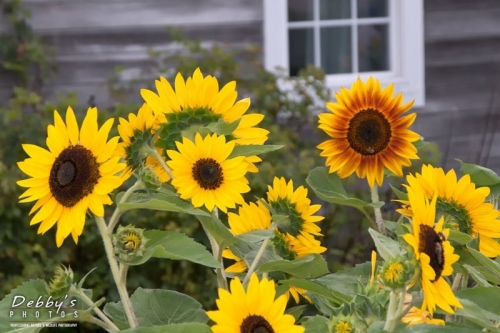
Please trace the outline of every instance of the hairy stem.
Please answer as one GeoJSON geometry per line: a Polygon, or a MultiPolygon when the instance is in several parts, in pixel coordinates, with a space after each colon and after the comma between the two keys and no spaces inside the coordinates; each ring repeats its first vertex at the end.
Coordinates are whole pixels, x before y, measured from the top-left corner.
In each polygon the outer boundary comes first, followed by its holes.
{"type": "MultiPolygon", "coordinates": [[[[202,226],[209,240],[212,249],[212,253],[215,259],[220,263],[221,267],[216,269],[218,287],[226,290],[228,289],[226,275],[225,277],[225,272],[223,264],[222,253],[223,249],[221,249],[218,243],[208,229],[202,224],[202,226]]],[[[218,211],[216,207],[212,214],[214,218],[218,218],[218,211]]]]}
{"type": "Polygon", "coordinates": [[[244,286],[248,282],[251,276],[258,264],[269,242],[269,237],[262,242],[261,246],[258,251],[257,254],[248,270],[243,282],[244,286]]]}
{"type": "MultiPolygon", "coordinates": [[[[375,221],[379,232],[385,235],[387,234],[386,231],[383,220],[381,210],[379,207],[374,207],[375,221]]],[[[378,187],[376,183],[371,188],[371,195],[372,203],[376,203],[379,202],[378,187]]]]}
{"type": "Polygon", "coordinates": [[[396,292],[392,290],[390,293],[390,298],[386,321],[384,327],[384,331],[393,332],[395,326],[397,322],[398,299],[398,296],[396,292]]]}
{"type": "Polygon", "coordinates": [[[125,283],[121,281],[121,275],[117,260],[116,260],[112,243],[111,235],[107,232],[106,224],[103,217],[96,217],[95,219],[103,240],[105,250],[108,260],[113,277],[121,299],[124,310],[129,324],[131,328],[136,328],[138,325],[126,287],[125,283]]]}
{"type": "MultiPolygon", "coordinates": [[[[95,303],[81,290],[76,289],[74,286],[71,286],[71,290],[72,294],[76,295],[82,299],[97,315],[102,321],[95,319],[98,321],[105,324],[105,328],[101,324],[100,326],[104,328],[108,330],[117,331],[119,331],[119,328],[101,311],[99,307],[97,307],[95,303]]],[[[99,325],[97,322],[91,321],[94,323],[99,325]]]]}
{"type": "Polygon", "coordinates": [[[110,234],[112,234],[116,225],[118,222],[122,212],[120,212],[119,205],[120,204],[126,202],[126,201],[131,194],[137,189],[142,188],[143,185],[141,180],[139,178],[134,185],[133,185],[126,191],[117,204],[115,209],[111,217],[108,225],[107,232],[110,234]]]}

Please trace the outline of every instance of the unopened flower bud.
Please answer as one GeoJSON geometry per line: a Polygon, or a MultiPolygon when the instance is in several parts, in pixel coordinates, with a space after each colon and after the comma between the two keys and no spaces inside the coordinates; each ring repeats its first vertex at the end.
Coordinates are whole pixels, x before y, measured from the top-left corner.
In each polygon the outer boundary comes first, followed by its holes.
{"type": "Polygon", "coordinates": [[[396,258],[384,264],[381,270],[381,280],[384,285],[392,289],[396,289],[404,287],[407,281],[408,274],[408,270],[404,262],[396,258]]]}
{"type": "Polygon", "coordinates": [[[125,227],[119,226],[116,233],[113,237],[113,242],[115,253],[122,259],[127,261],[133,258],[142,256],[145,248],[145,244],[149,240],[143,236],[144,229],[135,228],[133,225],[129,225],[125,227]]]}
{"type": "Polygon", "coordinates": [[[61,298],[67,294],[73,282],[74,274],[71,268],[67,268],[62,265],[56,268],[55,270],[53,279],[47,285],[46,283],[46,288],[48,293],[52,298],[57,299],[61,298]]]}

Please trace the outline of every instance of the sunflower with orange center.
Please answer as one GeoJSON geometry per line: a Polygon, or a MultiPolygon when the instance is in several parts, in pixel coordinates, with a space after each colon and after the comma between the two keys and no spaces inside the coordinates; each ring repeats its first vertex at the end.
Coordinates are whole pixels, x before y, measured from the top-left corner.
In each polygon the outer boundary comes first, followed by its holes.
{"type": "Polygon", "coordinates": [[[329,168],[330,173],[337,172],[341,178],[346,178],[355,172],[359,178],[366,178],[371,188],[376,182],[380,187],[383,182],[384,168],[389,169],[393,174],[403,177],[402,167],[411,165],[411,159],[418,159],[417,150],[412,143],[420,139],[420,135],[408,129],[416,119],[416,112],[403,117],[403,113],[410,110],[414,102],[402,104],[403,97],[401,93],[393,97],[394,88],[392,84],[382,90],[379,81],[370,76],[366,84],[359,77],[349,90],[342,87],[340,93],[335,93],[337,102],[326,103],[326,107],[332,112],[319,115],[319,126],[331,139],[325,141],[317,146],[321,151],[320,155],[326,157],[326,164],[329,168]]]}

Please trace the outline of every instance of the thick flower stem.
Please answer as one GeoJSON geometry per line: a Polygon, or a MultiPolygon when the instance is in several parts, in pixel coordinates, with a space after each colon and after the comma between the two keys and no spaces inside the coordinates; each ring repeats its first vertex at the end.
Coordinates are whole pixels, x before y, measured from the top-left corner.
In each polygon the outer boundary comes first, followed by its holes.
{"type": "Polygon", "coordinates": [[[131,194],[137,189],[142,188],[143,184],[141,180],[139,179],[138,179],[135,184],[130,187],[123,195],[120,200],[117,204],[115,209],[109,221],[107,232],[110,234],[112,234],[117,223],[118,223],[121,213],[119,208],[119,204],[126,202],[126,201],[131,194]]]}
{"type": "MultiPolygon", "coordinates": [[[[383,220],[381,210],[379,207],[374,207],[374,211],[376,224],[379,232],[385,235],[387,234],[386,231],[383,220]]],[[[371,188],[371,195],[372,203],[375,203],[379,202],[378,188],[377,184],[374,184],[371,188]]]]}
{"type": "Polygon", "coordinates": [[[84,301],[97,315],[101,320],[99,323],[93,321],[91,321],[108,330],[109,331],[119,331],[119,329],[96,305],[83,291],[77,289],[73,286],[72,285],[71,290],[72,294],[76,295],[84,301]],[[102,324],[106,325],[103,327],[103,325],[102,324]]]}
{"type": "Polygon", "coordinates": [[[128,322],[131,328],[136,328],[138,325],[126,287],[125,282],[122,283],[121,278],[121,273],[115,256],[110,233],[108,233],[104,219],[101,217],[96,217],[95,219],[103,240],[105,250],[114,280],[117,287],[128,322]]]}
{"type": "MultiPolygon", "coordinates": [[[[228,289],[226,275],[225,277],[225,272],[223,264],[222,254],[222,250],[218,243],[208,229],[202,224],[202,226],[210,242],[212,250],[212,253],[215,259],[220,263],[221,267],[216,269],[218,287],[226,290],[228,289]]],[[[218,219],[218,211],[216,207],[213,212],[213,216],[218,219]]]]}
{"type": "Polygon", "coordinates": [[[248,282],[251,276],[258,264],[261,258],[264,253],[268,243],[269,243],[269,237],[262,242],[262,243],[251,265],[248,270],[243,282],[244,286],[248,282]]]}
{"type": "Polygon", "coordinates": [[[398,301],[398,296],[396,292],[392,290],[390,293],[389,307],[388,308],[386,321],[384,327],[384,331],[393,332],[394,329],[397,323],[398,301]]]}

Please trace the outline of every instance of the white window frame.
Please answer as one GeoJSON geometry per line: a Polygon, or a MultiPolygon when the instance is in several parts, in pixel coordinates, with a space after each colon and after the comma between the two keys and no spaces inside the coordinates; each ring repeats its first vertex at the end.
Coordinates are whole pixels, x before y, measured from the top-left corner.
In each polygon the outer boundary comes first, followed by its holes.
{"type": "MultiPolygon", "coordinates": [[[[326,76],[326,82],[332,92],[339,91],[341,86],[348,87],[359,77],[365,81],[370,75],[380,80],[382,87],[394,82],[396,91],[404,93],[404,101],[415,100],[415,106],[422,107],[425,103],[424,50],[424,37],[423,0],[388,0],[390,15],[389,51],[390,71],[337,74],[330,74],[326,76]]],[[[287,0],[263,0],[264,18],[264,54],[265,68],[270,71],[275,71],[277,67],[285,69],[288,73],[289,64],[288,43],[288,29],[289,29],[287,0]]],[[[351,0],[351,12],[356,13],[355,0],[351,0]]],[[[349,20],[355,29],[357,25],[356,18],[349,20]]],[[[352,51],[357,53],[357,43],[352,43],[352,51]]],[[[358,33],[354,29],[352,35],[358,33]]],[[[290,25],[296,25],[295,21],[290,25]]]]}

